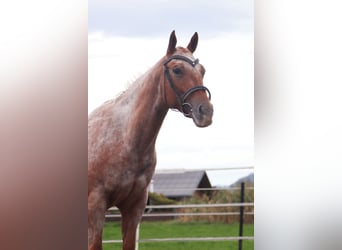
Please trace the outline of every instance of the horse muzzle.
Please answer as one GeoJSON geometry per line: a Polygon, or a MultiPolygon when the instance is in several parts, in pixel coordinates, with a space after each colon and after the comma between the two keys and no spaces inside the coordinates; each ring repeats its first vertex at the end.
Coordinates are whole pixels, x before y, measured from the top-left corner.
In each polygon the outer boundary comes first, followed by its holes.
{"type": "Polygon", "coordinates": [[[201,103],[192,107],[191,111],[188,116],[192,118],[194,122],[197,127],[206,127],[212,124],[213,110],[213,105],[209,102],[205,102],[207,103],[201,103]]]}

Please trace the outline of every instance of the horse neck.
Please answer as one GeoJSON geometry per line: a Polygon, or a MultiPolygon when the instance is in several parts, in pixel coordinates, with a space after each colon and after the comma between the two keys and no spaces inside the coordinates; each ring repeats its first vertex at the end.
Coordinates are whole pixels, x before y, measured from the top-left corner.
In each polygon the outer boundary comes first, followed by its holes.
{"type": "Polygon", "coordinates": [[[167,113],[168,109],[164,99],[163,89],[164,85],[163,84],[164,78],[162,66],[158,64],[142,77],[138,92],[134,102],[134,107],[130,116],[128,127],[128,142],[130,142],[133,149],[141,151],[154,150],[156,139],[164,119],[167,113]]]}

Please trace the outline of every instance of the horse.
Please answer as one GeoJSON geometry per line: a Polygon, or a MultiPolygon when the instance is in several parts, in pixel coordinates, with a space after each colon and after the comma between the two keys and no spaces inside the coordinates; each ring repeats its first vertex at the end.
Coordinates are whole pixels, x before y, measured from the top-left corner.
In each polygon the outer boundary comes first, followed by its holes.
{"type": "Polygon", "coordinates": [[[148,197],[148,187],[155,169],[156,161],[155,143],[163,121],[169,109],[180,111],[186,118],[191,118],[197,127],[208,127],[212,122],[213,108],[210,91],[203,84],[205,69],[193,55],[198,43],[198,34],[195,32],[186,48],[182,47],[176,47],[177,39],[174,31],[171,32],[166,53],[154,66],[129,86],[121,95],[104,103],[90,114],[88,118],[88,250],[102,250],[102,232],[105,220],[105,211],[115,205],[121,213],[122,250],[135,250],[136,229],[142,217],[148,197]]]}

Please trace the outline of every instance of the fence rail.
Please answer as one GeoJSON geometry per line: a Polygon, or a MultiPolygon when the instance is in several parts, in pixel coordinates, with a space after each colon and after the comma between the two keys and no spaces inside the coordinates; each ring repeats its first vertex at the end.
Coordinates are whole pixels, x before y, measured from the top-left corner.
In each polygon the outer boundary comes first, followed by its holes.
{"type": "MultiPolygon", "coordinates": [[[[202,208],[221,207],[238,207],[245,206],[243,207],[250,206],[254,206],[254,203],[250,203],[252,202],[248,203],[231,203],[213,204],[192,204],[174,205],[150,205],[146,206],[146,209],[164,209],[183,208],[202,208]]],[[[111,207],[113,208],[107,209],[112,211],[115,210],[119,210],[115,207],[111,207]]]]}
{"type": "MultiPolygon", "coordinates": [[[[185,208],[202,208],[225,207],[247,207],[254,206],[254,203],[226,203],[224,204],[195,204],[173,205],[152,205],[146,206],[146,209],[164,209],[185,208]]],[[[145,213],[144,212],[143,217],[168,217],[175,216],[173,217],[182,216],[203,216],[212,215],[216,216],[225,215],[240,215],[240,212],[194,212],[196,213],[188,212],[175,212],[173,213],[145,213]]],[[[122,214],[108,214],[104,217],[109,218],[120,218],[122,214]]],[[[112,211],[118,211],[117,207],[113,207],[108,210],[112,211]]],[[[254,215],[254,212],[246,212],[243,214],[250,215],[254,215]]]]}
{"type": "MultiPolygon", "coordinates": [[[[240,215],[240,212],[215,212],[205,213],[197,212],[195,213],[160,213],[148,214],[144,214],[143,217],[174,217],[181,216],[205,216],[212,215],[216,216],[229,215],[240,215]]],[[[106,218],[121,218],[121,215],[119,214],[116,214],[112,215],[106,215],[106,218]]],[[[246,212],[243,214],[248,215],[254,215],[254,212],[246,212]]]]}
{"type": "MultiPolygon", "coordinates": [[[[140,239],[136,242],[142,243],[159,242],[170,242],[189,241],[193,241],[191,242],[200,241],[227,241],[246,240],[254,240],[254,236],[243,236],[241,237],[237,236],[235,237],[187,237],[169,238],[149,239],[140,239]]],[[[106,244],[115,243],[122,243],[122,240],[105,240],[101,243],[108,243],[106,244]]]]}

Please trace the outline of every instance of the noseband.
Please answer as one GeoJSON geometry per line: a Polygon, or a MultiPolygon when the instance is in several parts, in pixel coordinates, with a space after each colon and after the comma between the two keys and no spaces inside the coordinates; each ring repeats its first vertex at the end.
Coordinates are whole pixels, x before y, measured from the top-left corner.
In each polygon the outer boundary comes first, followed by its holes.
{"type": "MultiPolygon", "coordinates": [[[[209,90],[209,89],[204,86],[196,86],[189,89],[182,94],[180,94],[172,79],[169,69],[166,65],[172,60],[182,60],[188,63],[193,67],[194,67],[199,63],[199,59],[195,59],[194,61],[187,57],[180,55],[174,55],[165,60],[164,65],[164,70],[170,85],[179,103],[180,103],[181,111],[186,117],[190,117],[192,112],[192,105],[189,103],[185,102],[187,98],[188,97],[193,93],[197,91],[203,90],[207,92],[208,92],[208,97],[210,101],[211,98],[211,94],[209,90]],[[189,112],[186,112],[185,107],[189,107],[189,112]]],[[[165,97],[166,99],[166,95],[165,93],[165,97]]],[[[165,85],[165,80],[164,83],[165,85]]]]}

